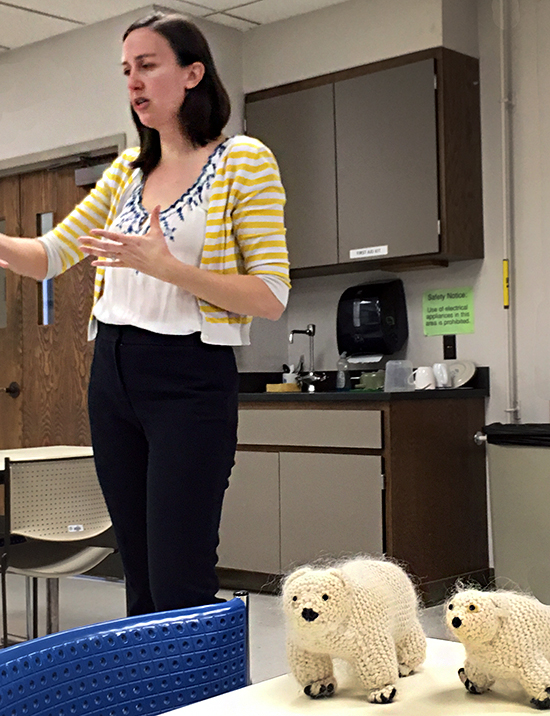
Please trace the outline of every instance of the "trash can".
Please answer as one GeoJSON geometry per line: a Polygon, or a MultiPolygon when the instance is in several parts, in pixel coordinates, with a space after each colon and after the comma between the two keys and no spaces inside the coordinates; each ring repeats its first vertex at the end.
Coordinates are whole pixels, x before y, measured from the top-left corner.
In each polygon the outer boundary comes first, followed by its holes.
{"type": "Polygon", "coordinates": [[[519,589],[530,593],[545,603],[550,604],[550,424],[525,424],[517,425],[494,423],[484,427],[483,432],[486,436],[488,459],[490,505],[495,575],[497,586],[510,589],[519,589]]]}

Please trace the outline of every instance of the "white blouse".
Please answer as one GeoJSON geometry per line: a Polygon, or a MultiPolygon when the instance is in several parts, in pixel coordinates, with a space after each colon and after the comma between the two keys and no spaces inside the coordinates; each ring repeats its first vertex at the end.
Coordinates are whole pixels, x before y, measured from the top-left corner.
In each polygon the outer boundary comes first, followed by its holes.
{"type": "MultiPolygon", "coordinates": [[[[201,330],[201,319],[198,304],[194,295],[177,286],[129,268],[114,268],[106,267],[104,293],[94,307],[94,317],[104,323],[119,325],[133,325],[156,333],[176,335],[190,334],[201,330]]],[[[219,161],[232,142],[231,138],[221,143],[210,156],[195,184],[169,207],[160,213],[160,223],[170,251],[179,261],[198,267],[201,259],[206,228],[206,222],[212,184],[219,161]]],[[[110,230],[126,234],[143,235],[149,230],[150,216],[142,204],[143,181],[141,171],[136,171],[126,195],[128,199],[121,202],[121,209],[110,230]]],[[[284,306],[288,299],[288,287],[277,276],[260,276],[284,306]]]]}

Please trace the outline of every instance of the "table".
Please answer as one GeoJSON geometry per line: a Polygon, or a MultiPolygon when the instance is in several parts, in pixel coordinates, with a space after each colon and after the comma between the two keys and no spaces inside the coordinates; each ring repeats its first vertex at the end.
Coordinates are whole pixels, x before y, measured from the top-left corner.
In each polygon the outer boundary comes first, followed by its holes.
{"type": "Polygon", "coordinates": [[[378,714],[412,716],[465,716],[471,714],[497,715],[512,713],[534,714],[534,710],[529,704],[525,693],[518,688],[496,685],[490,692],[480,695],[469,694],[459,680],[457,671],[464,663],[464,648],[460,643],[428,638],[428,649],[426,662],[417,673],[399,680],[396,700],[392,704],[386,705],[369,703],[364,693],[341,680],[341,688],[337,695],[328,699],[313,700],[304,695],[297,683],[291,676],[285,675],[172,711],[169,716],[280,716],[286,714],[338,715],[343,714],[378,714]]]}
{"type": "Polygon", "coordinates": [[[84,446],[52,446],[21,448],[0,450],[0,469],[3,470],[5,465],[5,458],[9,458],[13,462],[21,461],[58,459],[76,457],[86,457],[93,456],[93,451],[92,447],[84,446]]]}

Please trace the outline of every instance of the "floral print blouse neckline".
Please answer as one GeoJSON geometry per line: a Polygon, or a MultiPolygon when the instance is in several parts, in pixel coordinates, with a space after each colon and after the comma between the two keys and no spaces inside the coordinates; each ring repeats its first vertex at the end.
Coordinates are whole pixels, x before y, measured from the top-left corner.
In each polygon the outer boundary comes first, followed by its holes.
{"type": "MultiPolygon", "coordinates": [[[[218,145],[210,155],[195,183],[187,190],[171,205],[160,212],[160,221],[165,237],[173,242],[178,222],[185,222],[184,212],[185,208],[193,209],[203,205],[206,194],[210,188],[216,172],[218,160],[226,148],[229,141],[229,137],[218,145]]],[[[143,207],[142,196],[144,185],[142,176],[120,214],[117,222],[125,234],[133,234],[145,233],[148,229],[150,216],[148,211],[143,207]]]]}

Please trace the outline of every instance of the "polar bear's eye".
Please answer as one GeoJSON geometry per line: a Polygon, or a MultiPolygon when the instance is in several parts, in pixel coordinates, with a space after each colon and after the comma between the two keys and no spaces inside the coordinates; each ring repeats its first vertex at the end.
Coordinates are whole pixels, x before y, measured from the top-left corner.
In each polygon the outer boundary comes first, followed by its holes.
{"type": "Polygon", "coordinates": [[[478,607],[474,604],[470,604],[469,606],[469,610],[473,612],[478,611],[478,607]]]}
{"type": "Polygon", "coordinates": [[[448,608],[449,610],[453,610],[454,606],[453,608],[453,604],[449,604],[448,608]]]}
{"type": "Polygon", "coordinates": [[[322,597],[322,599],[326,601],[327,599],[328,601],[329,597],[327,594],[323,594],[322,597]]]}
{"type": "Polygon", "coordinates": [[[297,601],[297,596],[293,596],[292,601],[297,601]]]}

